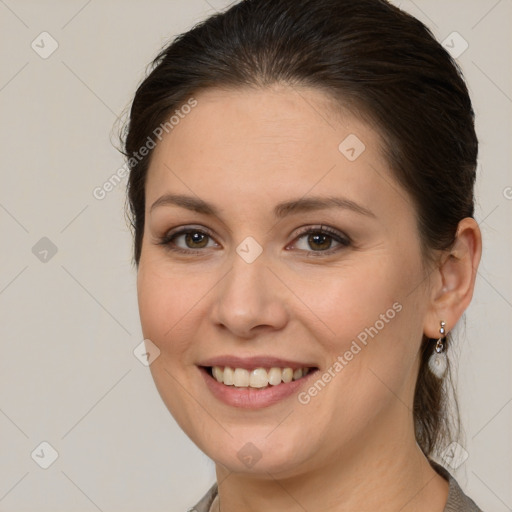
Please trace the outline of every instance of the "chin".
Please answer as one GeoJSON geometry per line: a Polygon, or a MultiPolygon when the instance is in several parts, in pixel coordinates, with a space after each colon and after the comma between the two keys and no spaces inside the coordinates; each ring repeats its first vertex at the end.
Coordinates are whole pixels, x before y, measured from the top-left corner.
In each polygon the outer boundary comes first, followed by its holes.
{"type": "Polygon", "coordinates": [[[282,479],[302,473],[314,462],[324,444],[327,427],[323,427],[314,419],[320,416],[321,402],[316,402],[306,407],[297,402],[297,393],[305,388],[312,379],[316,378],[315,373],[272,389],[261,390],[235,389],[224,389],[205,369],[183,372],[169,364],[166,372],[157,359],[150,367],[157,389],[163,401],[179,426],[197,447],[216,463],[235,473],[245,473],[266,478],[279,474],[282,479]]]}
{"type": "Polygon", "coordinates": [[[231,426],[228,433],[224,431],[219,434],[219,428],[210,426],[215,434],[206,438],[204,434],[205,430],[198,431],[194,426],[189,434],[185,425],[184,430],[194,443],[209,457],[216,463],[235,473],[245,473],[256,476],[266,478],[270,475],[282,478],[290,477],[302,472],[322,445],[321,440],[314,439],[306,434],[304,430],[299,423],[296,429],[291,430],[289,423],[285,426],[271,427],[266,423],[259,426],[255,425],[236,428],[231,426]]]}

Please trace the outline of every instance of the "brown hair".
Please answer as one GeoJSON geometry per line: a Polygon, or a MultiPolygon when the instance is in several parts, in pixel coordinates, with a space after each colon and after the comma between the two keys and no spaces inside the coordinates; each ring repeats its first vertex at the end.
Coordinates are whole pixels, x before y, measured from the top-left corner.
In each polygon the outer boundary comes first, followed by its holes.
{"type": "MultiPolygon", "coordinates": [[[[339,105],[371,121],[381,135],[388,163],[396,178],[413,200],[426,261],[438,250],[448,249],[453,243],[459,221],[474,214],[473,193],[478,147],[471,101],[460,69],[427,28],[418,20],[383,0],[245,0],[205,20],[167,45],[153,61],[151,71],[138,88],[131,106],[129,121],[122,136],[129,168],[128,199],[134,236],[134,262],[139,263],[144,228],[145,182],[152,151],[143,157],[133,158],[158,126],[165,122],[169,115],[201,90],[216,87],[264,87],[277,82],[319,88],[338,101],[339,105]]],[[[436,340],[424,338],[421,348],[419,373],[416,386],[413,413],[417,443],[428,457],[452,438],[450,419],[457,427],[455,438],[459,437],[460,425],[456,399],[454,416],[450,418],[447,405],[451,379],[439,380],[430,373],[427,363],[436,340]]]]}

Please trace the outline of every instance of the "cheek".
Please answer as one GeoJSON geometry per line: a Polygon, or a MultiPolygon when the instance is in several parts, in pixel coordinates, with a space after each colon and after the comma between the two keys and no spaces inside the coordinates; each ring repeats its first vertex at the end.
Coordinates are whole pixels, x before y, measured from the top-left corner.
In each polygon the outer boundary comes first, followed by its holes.
{"type": "Polygon", "coordinates": [[[350,267],[339,268],[325,276],[325,268],[309,279],[297,281],[296,293],[309,308],[302,316],[308,323],[317,343],[321,345],[326,356],[325,364],[336,377],[331,380],[336,384],[328,388],[338,388],[332,400],[338,401],[342,389],[350,389],[352,398],[364,394],[367,401],[378,400],[392,389],[399,393],[411,377],[422,332],[422,316],[425,305],[422,299],[421,286],[414,291],[414,283],[420,283],[422,278],[421,266],[410,259],[402,261],[394,254],[366,260],[362,257],[350,267]]]}
{"type": "Polygon", "coordinates": [[[362,256],[351,264],[329,270],[319,269],[308,273],[308,278],[295,279],[293,288],[296,295],[307,308],[302,316],[318,334],[318,340],[329,347],[329,353],[342,353],[349,348],[351,341],[358,337],[364,341],[365,333],[377,324],[377,330],[382,331],[390,325],[397,316],[397,312],[403,299],[402,286],[396,276],[397,272],[386,258],[367,258],[365,262],[362,256]]]}
{"type": "Polygon", "coordinates": [[[417,331],[418,322],[410,315],[417,315],[411,299],[404,300],[400,287],[394,289],[389,283],[376,281],[363,287],[358,279],[346,279],[340,287],[333,281],[330,287],[325,288],[332,301],[318,297],[316,304],[321,317],[334,333],[315,338],[327,356],[325,368],[298,399],[300,412],[316,419],[314,424],[308,424],[311,430],[308,435],[314,436],[319,429],[328,446],[349,445],[354,438],[358,436],[364,426],[373,424],[376,417],[398,409],[401,414],[408,409],[402,404],[412,403],[412,397],[418,336],[422,333],[417,331]],[[344,287],[351,283],[352,288],[344,287]]]}
{"type": "Polygon", "coordinates": [[[169,270],[169,265],[154,257],[145,255],[141,258],[137,278],[137,289],[140,319],[144,338],[152,341],[160,349],[160,355],[150,365],[151,374],[159,394],[174,418],[184,431],[193,437],[194,442],[199,445],[203,436],[193,434],[197,428],[194,419],[200,417],[204,413],[195,400],[191,400],[189,396],[200,396],[200,390],[194,388],[198,382],[189,379],[193,363],[194,335],[197,324],[197,315],[204,315],[200,308],[201,299],[210,287],[200,285],[202,281],[197,275],[188,277],[169,270]],[[187,392],[183,392],[186,381],[187,392]]]}
{"type": "MultiPolygon", "coordinates": [[[[201,300],[209,288],[207,279],[202,279],[198,273],[191,273],[187,274],[186,270],[178,274],[175,270],[171,270],[169,266],[153,260],[150,262],[141,257],[137,278],[137,289],[140,318],[144,337],[149,339],[157,345],[164,356],[182,354],[187,348],[186,340],[192,339],[193,318],[201,311],[201,300]]],[[[175,362],[177,358],[172,358],[175,362]]]]}

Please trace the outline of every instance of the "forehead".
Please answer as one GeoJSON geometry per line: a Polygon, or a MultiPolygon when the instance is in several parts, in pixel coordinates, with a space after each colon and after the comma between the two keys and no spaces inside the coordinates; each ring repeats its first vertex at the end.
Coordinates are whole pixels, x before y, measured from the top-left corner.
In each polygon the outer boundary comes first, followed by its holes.
{"type": "Polygon", "coordinates": [[[319,149],[332,155],[339,157],[339,144],[345,136],[352,133],[365,141],[366,146],[378,151],[381,141],[376,131],[353,115],[338,102],[318,89],[276,84],[266,88],[208,89],[194,96],[196,106],[178,117],[172,115],[175,125],[165,138],[168,143],[160,144],[155,153],[172,148],[175,152],[174,157],[185,156],[177,150],[180,146],[193,147],[198,151],[186,155],[188,159],[200,158],[206,150],[219,156],[228,150],[242,154],[246,152],[259,153],[265,158],[267,151],[274,150],[276,158],[280,155],[279,147],[289,151],[288,157],[301,148],[304,157],[309,149],[319,149]],[[241,143],[255,143],[244,148],[241,143]]]}
{"type": "Polygon", "coordinates": [[[320,90],[277,85],[271,88],[259,89],[210,89],[195,95],[196,106],[187,111],[157,145],[153,154],[148,177],[146,193],[149,203],[164,192],[192,193],[204,198],[216,198],[226,204],[257,202],[261,204],[276,202],[284,197],[301,197],[311,191],[316,193],[341,192],[370,204],[380,203],[387,196],[388,204],[397,200],[390,197],[400,192],[384,159],[381,140],[377,132],[354,115],[334,106],[333,100],[320,90]]]}

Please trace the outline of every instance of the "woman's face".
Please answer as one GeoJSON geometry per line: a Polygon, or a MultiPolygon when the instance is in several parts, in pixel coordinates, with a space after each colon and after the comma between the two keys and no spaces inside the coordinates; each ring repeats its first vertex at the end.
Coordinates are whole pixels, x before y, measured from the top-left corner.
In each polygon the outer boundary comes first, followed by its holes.
{"type": "Polygon", "coordinates": [[[385,161],[377,132],[353,116],[338,114],[322,91],[277,86],[262,90],[210,90],[196,95],[197,103],[162,140],[154,150],[146,184],[146,218],[138,277],[138,297],[143,333],[161,352],[149,367],[161,397],[180,426],[205,453],[229,470],[290,475],[339,461],[363,450],[374,450],[391,439],[411,435],[411,410],[418,361],[417,357],[428,306],[428,281],[422,258],[414,208],[406,192],[395,181],[385,161]],[[309,368],[305,377],[294,371],[309,368]]]}

